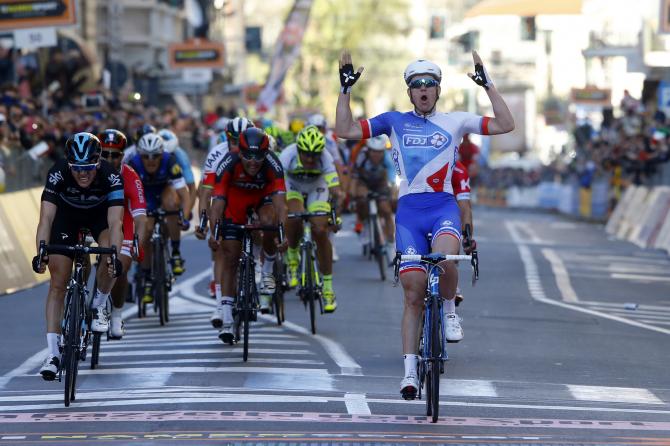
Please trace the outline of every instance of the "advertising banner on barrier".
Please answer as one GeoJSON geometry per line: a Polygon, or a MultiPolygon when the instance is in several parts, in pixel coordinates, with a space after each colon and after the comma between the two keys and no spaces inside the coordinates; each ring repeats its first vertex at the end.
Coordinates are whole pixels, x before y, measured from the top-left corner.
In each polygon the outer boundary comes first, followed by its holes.
{"type": "Polygon", "coordinates": [[[75,0],[0,0],[0,30],[14,30],[20,28],[31,28],[46,27],[64,25],[71,25],[76,22],[75,7],[75,0]]]}
{"type": "Polygon", "coordinates": [[[296,0],[287,18],[283,29],[278,37],[273,54],[269,73],[264,87],[260,94],[256,104],[256,108],[259,113],[265,113],[272,109],[279,97],[282,85],[287,72],[299,55],[303,36],[307,26],[310,12],[313,0],[296,0]]]}

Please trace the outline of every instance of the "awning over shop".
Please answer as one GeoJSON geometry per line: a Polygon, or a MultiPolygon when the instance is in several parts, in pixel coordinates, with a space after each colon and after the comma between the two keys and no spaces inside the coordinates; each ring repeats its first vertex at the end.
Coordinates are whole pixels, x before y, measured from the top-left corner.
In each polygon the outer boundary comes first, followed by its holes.
{"type": "Polygon", "coordinates": [[[478,3],[466,13],[465,18],[488,15],[513,15],[527,17],[541,15],[566,15],[581,14],[582,8],[582,0],[485,0],[478,3]]]}

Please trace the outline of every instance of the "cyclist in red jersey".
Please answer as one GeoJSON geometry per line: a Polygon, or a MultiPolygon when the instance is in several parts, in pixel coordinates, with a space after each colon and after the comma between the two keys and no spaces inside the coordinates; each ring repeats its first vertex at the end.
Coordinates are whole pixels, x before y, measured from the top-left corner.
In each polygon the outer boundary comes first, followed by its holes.
{"type": "MultiPolygon", "coordinates": [[[[473,229],[473,219],[472,217],[470,179],[468,172],[465,166],[461,161],[457,161],[453,171],[451,180],[452,186],[457,202],[459,208],[461,224],[463,233],[466,225],[469,224],[473,229]]],[[[457,286],[455,297],[455,303],[457,307],[463,301],[464,297],[459,286],[457,286]]],[[[474,250],[476,248],[476,241],[470,240],[474,250]]]]}
{"type": "MultiPolygon", "coordinates": [[[[124,184],[124,191],[123,242],[119,257],[123,267],[122,275],[117,279],[111,293],[113,302],[110,329],[110,339],[121,339],[124,333],[123,322],[121,315],[128,283],[127,274],[134,257],[140,257],[141,253],[134,252],[133,241],[135,233],[143,238],[145,233],[146,217],[146,203],[142,183],[134,169],[126,164],[122,164],[123,153],[127,144],[127,139],[123,133],[114,129],[107,129],[98,135],[101,142],[102,151],[101,156],[109,162],[116,170],[120,171],[124,184]]],[[[138,246],[142,246],[144,240],[140,239],[138,246]]]]}
{"type": "Polygon", "coordinates": [[[458,148],[458,154],[459,160],[463,165],[470,178],[474,178],[477,174],[478,160],[480,151],[477,145],[470,141],[468,133],[463,135],[462,141],[458,148]]]}
{"type": "MultiPolygon", "coordinates": [[[[285,222],[287,217],[286,190],[282,166],[276,154],[269,151],[269,139],[263,130],[256,128],[249,128],[239,135],[239,153],[228,152],[218,165],[213,193],[214,200],[211,209],[211,220],[213,224],[222,218],[235,224],[245,224],[247,220],[247,211],[250,207],[255,210],[262,225],[276,225],[281,222],[285,222]]],[[[215,328],[220,328],[219,337],[224,343],[231,343],[234,338],[232,310],[235,294],[236,272],[240,256],[242,235],[241,231],[223,229],[221,233],[223,241],[216,240],[210,235],[209,244],[214,251],[221,249],[223,256],[223,268],[222,297],[214,311],[210,321],[215,328]]],[[[268,234],[263,239],[263,272],[272,272],[277,249],[286,249],[287,243],[277,246],[274,234],[268,234]]]]}

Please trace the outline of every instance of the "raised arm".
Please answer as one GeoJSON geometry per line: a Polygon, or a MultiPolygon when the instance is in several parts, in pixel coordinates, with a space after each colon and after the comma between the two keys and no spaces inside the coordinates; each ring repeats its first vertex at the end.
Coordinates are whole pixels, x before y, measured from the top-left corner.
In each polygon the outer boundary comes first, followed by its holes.
{"type": "Polygon", "coordinates": [[[360,67],[356,73],[354,73],[350,53],[344,49],[341,55],[339,63],[340,80],[342,88],[341,88],[337,103],[335,132],[338,137],[345,139],[361,139],[363,134],[360,123],[354,120],[352,114],[350,104],[351,88],[359,78],[364,68],[360,67]]]}
{"type": "Polygon", "coordinates": [[[514,119],[504,100],[495,87],[484,66],[481,58],[475,50],[472,54],[475,67],[475,74],[468,73],[468,76],[476,83],[486,89],[488,95],[492,105],[494,116],[488,123],[488,134],[493,135],[507,133],[513,131],[515,127],[514,119]]]}

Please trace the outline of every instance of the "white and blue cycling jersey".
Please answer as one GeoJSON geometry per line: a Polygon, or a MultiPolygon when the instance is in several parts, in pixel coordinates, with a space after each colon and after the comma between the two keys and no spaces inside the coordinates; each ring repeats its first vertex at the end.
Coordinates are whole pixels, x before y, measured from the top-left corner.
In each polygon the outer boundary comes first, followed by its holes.
{"type": "Polygon", "coordinates": [[[174,153],[177,162],[181,168],[184,179],[187,184],[194,184],[195,180],[190,160],[185,150],[178,146],[174,153]]]}
{"type": "MultiPolygon", "coordinates": [[[[396,217],[396,249],[405,254],[428,254],[435,239],[444,235],[451,236],[460,241],[460,214],[451,182],[452,174],[457,160],[458,146],[464,133],[488,134],[489,118],[466,112],[434,113],[425,117],[412,112],[405,113],[394,111],[381,114],[373,118],[360,121],[364,139],[385,134],[389,136],[392,146],[392,157],[396,173],[400,178],[398,207],[396,217]],[[426,239],[430,232],[432,240],[426,239]]],[[[400,271],[426,270],[419,262],[402,262],[400,271]]]]}
{"type": "Polygon", "coordinates": [[[392,156],[396,173],[400,177],[399,198],[408,194],[430,192],[446,192],[452,194],[451,177],[457,157],[457,148],[464,133],[488,134],[489,118],[466,112],[434,113],[425,117],[418,115],[414,112],[401,112],[394,111],[381,114],[373,118],[360,121],[364,139],[385,134],[389,136],[392,146],[392,156]]]}

